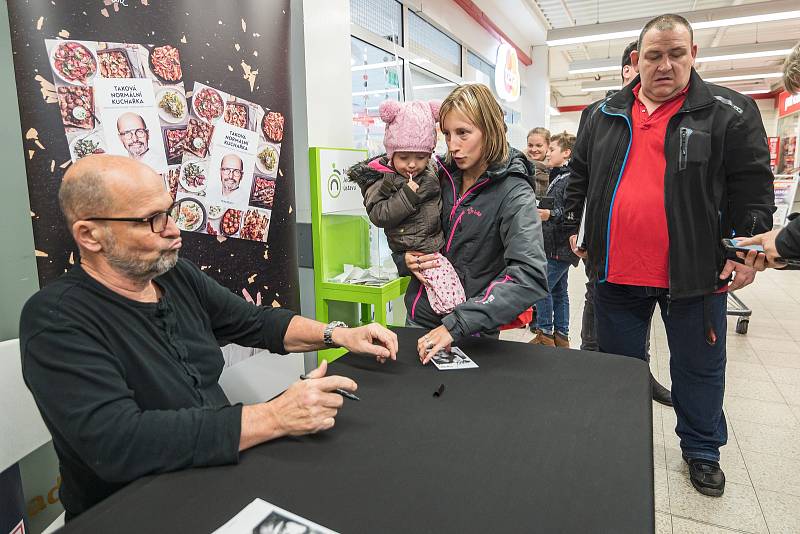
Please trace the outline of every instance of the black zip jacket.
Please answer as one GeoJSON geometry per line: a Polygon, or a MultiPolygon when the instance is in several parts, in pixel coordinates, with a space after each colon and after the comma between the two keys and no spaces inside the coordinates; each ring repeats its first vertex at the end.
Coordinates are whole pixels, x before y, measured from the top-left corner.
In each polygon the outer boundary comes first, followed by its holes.
{"type": "MultiPolygon", "coordinates": [[[[726,258],[720,239],[733,236],[751,236],[771,229],[774,197],[766,135],[758,108],[752,99],[727,88],[704,82],[693,68],[687,96],[681,108],[668,124],[664,147],[666,163],[665,178],[665,203],[669,240],[669,260],[670,294],[672,298],[686,298],[712,293],[727,282],[718,279],[726,258]]],[[[565,218],[576,233],[586,200],[586,220],[585,237],[590,266],[598,275],[598,280],[604,281],[608,274],[608,236],[614,197],[626,164],[631,142],[631,110],[634,99],[633,89],[639,81],[639,77],[584,116],[570,164],[571,174],[566,193],[565,218]]]]}
{"type": "MultiPolygon", "coordinates": [[[[464,288],[467,300],[443,318],[434,313],[428,301],[427,293],[413,275],[404,298],[409,319],[429,329],[443,324],[455,339],[477,333],[495,333],[500,326],[507,324],[547,294],[546,259],[542,245],[541,222],[535,210],[536,201],[529,177],[531,173],[530,164],[524,155],[511,147],[508,161],[491,166],[464,195],[459,195],[462,175],[455,165],[440,169],[442,192],[442,226],[445,236],[445,246],[441,252],[452,264],[464,288]]],[[[392,254],[401,275],[410,275],[402,254],[392,254]]]]}
{"type": "Polygon", "coordinates": [[[572,251],[569,240],[572,234],[570,226],[564,226],[564,196],[569,177],[569,166],[550,169],[549,185],[546,191],[545,196],[554,198],[554,208],[550,210],[550,218],[546,221],[542,221],[542,229],[545,252],[548,259],[570,262],[574,267],[578,265],[579,259],[572,251]]]}

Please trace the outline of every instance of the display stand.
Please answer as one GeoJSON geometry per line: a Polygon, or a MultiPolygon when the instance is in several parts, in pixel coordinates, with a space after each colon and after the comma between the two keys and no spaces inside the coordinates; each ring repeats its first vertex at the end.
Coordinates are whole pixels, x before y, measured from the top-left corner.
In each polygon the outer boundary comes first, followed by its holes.
{"type": "MultiPolygon", "coordinates": [[[[375,322],[387,325],[387,304],[404,294],[409,282],[409,277],[399,278],[380,286],[369,286],[329,282],[331,278],[343,272],[345,264],[368,268],[370,264],[370,225],[365,212],[360,191],[356,185],[345,181],[344,176],[348,167],[366,158],[367,150],[321,148],[312,146],[309,150],[311,178],[312,222],[316,316],[318,321],[343,320],[350,323],[367,324],[373,320],[373,308],[375,322]],[[333,303],[349,303],[356,306],[348,310],[333,303]]],[[[327,349],[318,352],[318,360],[332,361],[345,353],[345,349],[327,349]]]]}

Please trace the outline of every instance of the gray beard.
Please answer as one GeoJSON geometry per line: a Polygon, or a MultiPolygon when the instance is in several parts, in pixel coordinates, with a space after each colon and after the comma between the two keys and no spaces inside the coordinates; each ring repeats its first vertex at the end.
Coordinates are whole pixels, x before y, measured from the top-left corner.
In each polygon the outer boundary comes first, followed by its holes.
{"type": "Polygon", "coordinates": [[[159,257],[153,261],[148,261],[127,255],[119,248],[116,241],[113,237],[109,234],[107,244],[106,258],[110,266],[132,280],[139,282],[148,282],[156,277],[165,273],[171,269],[176,265],[178,258],[178,250],[171,250],[163,251],[159,257]]]}

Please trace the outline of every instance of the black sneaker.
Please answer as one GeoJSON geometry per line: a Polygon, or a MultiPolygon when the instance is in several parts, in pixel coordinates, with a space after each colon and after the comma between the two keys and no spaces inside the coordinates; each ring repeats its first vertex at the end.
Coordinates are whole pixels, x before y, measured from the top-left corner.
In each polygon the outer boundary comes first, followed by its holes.
{"type": "Polygon", "coordinates": [[[656,380],[651,373],[650,378],[652,393],[652,399],[657,402],[663,405],[667,406],[672,407],[673,405],[671,397],[671,392],[656,380]]]}
{"type": "Polygon", "coordinates": [[[689,458],[683,456],[684,461],[688,464],[689,468],[690,480],[695,489],[702,494],[713,497],[719,497],[723,495],[725,484],[725,476],[718,462],[699,458],[689,458]]]}

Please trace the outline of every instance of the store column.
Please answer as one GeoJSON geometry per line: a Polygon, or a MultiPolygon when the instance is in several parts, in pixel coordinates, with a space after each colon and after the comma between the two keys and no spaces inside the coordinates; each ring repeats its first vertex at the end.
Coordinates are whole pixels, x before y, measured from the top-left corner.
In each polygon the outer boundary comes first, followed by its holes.
{"type": "Polygon", "coordinates": [[[544,44],[531,47],[533,64],[523,69],[523,84],[525,88],[525,104],[522,108],[522,124],[528,129],[541,126],[549,127],[550,119],[550,92],[548,47],[544,44]]]}
{"type": "MultiPolygon", "coordinates": [[[[311,192],[308,147],[353,147],[350,54],[350,15],[349,0],[329,0],[325,2],[314,0],[292,0],[292,40],[290,49],[293,96],[293,114],[295,122],[295,160],[296,178],[295,185],[298,231],[299,279],[302,314],[308,317],[315,317],[315,304],[311,220],[311,192]]],[[[306,357],[306,369],[316,367],[316,355],[308,353],[306,357]]]]}

